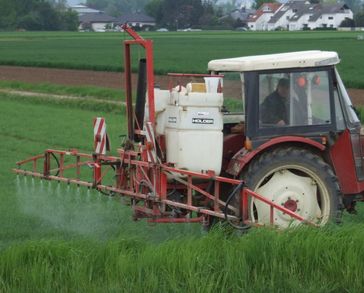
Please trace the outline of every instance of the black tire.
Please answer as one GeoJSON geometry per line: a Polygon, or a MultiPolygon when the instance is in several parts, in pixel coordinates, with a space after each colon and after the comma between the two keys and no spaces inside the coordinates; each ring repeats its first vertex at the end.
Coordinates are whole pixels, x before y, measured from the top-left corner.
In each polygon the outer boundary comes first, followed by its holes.
{"type": "MultiPolygon", "coordinates": [[[[269,195],[271,200],[290,209],[299,214],[306,219],[314,222],[319,225],[324,225],[331,221],[339,222],[341,217],[342,205],[342,197],[338,181],[331,167],[318,155],[306,149],[294,147],[282,147],[264,153],[252,162],[250,164],[242,179],[245,179],[247,186],[252,190],[258,193],[262,192],[266,194],[275,193],[275,195],[269,195]]],[[[265,224],[269,224],[269,214],[267,217],[267,208],[257,201],[250,201],[249,206],[249,210],[253,221],[265,224]]],[[[276,225],[284,228],[292,225],[292,220],[289,216],[275,210],[274,220],[276,225]]]]}

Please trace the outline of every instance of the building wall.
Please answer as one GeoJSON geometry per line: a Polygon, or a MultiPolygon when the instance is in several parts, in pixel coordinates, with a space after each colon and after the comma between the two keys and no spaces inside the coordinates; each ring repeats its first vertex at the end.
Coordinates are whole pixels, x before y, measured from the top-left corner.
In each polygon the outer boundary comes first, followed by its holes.
{"type": "Polygon", "coordinates": [[[339,27],[342,22],[345,18],[353,18],[353,14],[351,10],[346,13],[327,14],[323,14],[316,22],[311,22],[310,28],[312,29],[319,28],[327,27],[328,28],[335,28],[339,27]]]}
{"type": "Polygon", "coordinates": [[[284,29],[289,29],[289,20],[295,13],[291,10],[293,9],[288,9],[281,17],[277,22],[273,23],[269,23],[268,26],[268,30],[274,30],[280,27],[284,29]]]}
{"type": "Polygon", "coordinates": [[[295,31],[304,29],[305,25],[308,27],[309,27],[309,19],[310,15],[308,14],[306,14],[302,16],[296,21],[291,21],[289,24],[289,30],[291,31],[295,31]]]}
{"type": "Polygon", "coordinates": [[[99,32],[105,31],[105,28],[108,23],[92,23],[92,29],[96,32],[100,31],[99,32]]]}
{"type": "Polygon", "coordinates": [[[256,30],[268,30],[268,22],[270,19],[274,14],[275,13],[265,13],[257,20],[256,25],[256,30]]]}
{"type": "Polygon", "coordinates": [[[268,23],[269,19],[273,16],[274,13],[273,12],[271,13],[265,13],[260,16],[255,22],[248,22],[248,26],[250,30],[257,31],[269,30],[268,29],[268,23]]]}
{"type": "Polygon", "coordinates": [[[248,22],[247,24],[249,29],[253,31],[256,31],[256,22],[248,22]]]}
{"type": "Polygon", "coordinates": [[[157,25],[153,22],[128,22],[129,25],[133,27],[139,27],[150,26],[154,26],[157,25]]]}

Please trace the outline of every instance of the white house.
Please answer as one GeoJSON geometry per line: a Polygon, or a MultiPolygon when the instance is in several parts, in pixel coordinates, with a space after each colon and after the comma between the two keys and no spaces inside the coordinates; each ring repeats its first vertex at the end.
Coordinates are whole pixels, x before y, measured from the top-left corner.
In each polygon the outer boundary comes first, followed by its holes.
{"type": "Polygon", "coordinates": [[[310,17],[308,22],[308,26],[312,29],[319,28],[338,28],[342,22],[346,18],[353,19],[353,13],[350,9],[346,4],[321,4],[317,10],[317,12],[310,17]]]}
{"type": "Polygon", "coordinates": [[[280,8],[272,17],[268,22],[268,30],[273,30],[282,29],[289,30],[289,25],[290,21],[295,14],[299,14],[302,12],[300,11],[305,11],[307,7],[311,5],[310,2],[306,1],[290,1],[280,7],[280,8]]]}
{"type": "MultiPolygon", "coordinates": [[[[281,29],[293,31],[305,29],[328,28],[338,28],[345,18],[353,19],[353,12],[344,4],[311,4],[307,1],[300,1],[296,0],[294,1],[290,1],[280,6],[273,13],[263,13],[262,9],[259,9],[255,15],[251,18],[252,20],[248,27],[252,30],[274,30],[281,29]]],[[[273,3],[271,3],[267,3],[262,6],[273,3]]]]}
{"type": "Polygon", "coordinates": [[[268,29],[268,25],[267,25],[269,20],[274,14],[283,4],[277,3],[265,3],[257,10],[255,14],[250,16],[248,19],[247,24],[250,30],[266,30],[268,29]]]}
{"type": "Polygon", "coordinates": [[[96,32],[105,32],[108,26],[112,28],[113,27],[115,22],[116,22],[116,18],[113,17],[101,12],[97,12],[99,13],[90,13],[84,14],[79,16],[79,21],[80,23],[79,30],[92,30],[96,32]]]}

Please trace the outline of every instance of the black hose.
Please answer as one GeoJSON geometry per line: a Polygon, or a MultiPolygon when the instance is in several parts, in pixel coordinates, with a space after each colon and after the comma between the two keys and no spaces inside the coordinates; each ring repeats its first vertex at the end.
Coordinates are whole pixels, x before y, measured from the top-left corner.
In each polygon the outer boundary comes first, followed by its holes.
{"type": "Polygon", "coordinates": [[[227,213],[228,207],[230,203],[236,194],[236,193],[241,191],[245,186],[245,182],[244,181],[240,181],[242,182],[234,188],[228,197],[226,201],[225,207],[224,211],[225,219],[233,228],[240,230],[247,230],[251,227],[248,225],[237,225],[233,223],[232,222],[229,218],[227,213]]]}
{"type": "Polygon", "coordinates": [[[52,152],[51,153],[51,154],[55,160],[57,165],[58,170],[54,176],[58,176],[60,172],[60,168],[59,170],[60,166],[60,164],[58,159],[56,155],[52,152]]]}

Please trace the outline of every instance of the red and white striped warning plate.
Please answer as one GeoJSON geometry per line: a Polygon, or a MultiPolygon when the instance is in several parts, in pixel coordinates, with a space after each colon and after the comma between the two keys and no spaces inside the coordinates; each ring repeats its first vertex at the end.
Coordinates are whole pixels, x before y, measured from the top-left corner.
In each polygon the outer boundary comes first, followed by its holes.
{"type": "Polygon", "coordinates": [[[157,163],[156,146],[154,132],[153,127],[151,122],[147,122],[145,125],[145,130],[147,142],[147,147],[148,161],[153,163],[157,163]]]}
{"type": "Polygon", "coordinates": [[[107,140],[106,127],[105,119],[101,117],[96,117],[98,118],[94,118],[94,149],[95,153],[105,155],[106,153],[107,140]]]}

